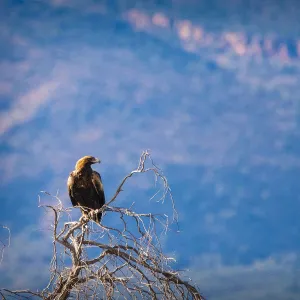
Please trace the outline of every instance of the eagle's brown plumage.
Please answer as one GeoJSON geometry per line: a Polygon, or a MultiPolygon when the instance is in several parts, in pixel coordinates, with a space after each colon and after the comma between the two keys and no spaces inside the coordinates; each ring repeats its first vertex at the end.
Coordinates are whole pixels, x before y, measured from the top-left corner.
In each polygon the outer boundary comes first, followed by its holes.
{"type": "MultiPolygon", "coordinates": [[[[95,163],[100,163],[100,160],[94,157],[90,156],[85,156],[80,159],[76,162],[75,170],[70,173],[67,184],[68,188],[69,195],[73,206],[81,206],[81,210],[84,215],[93,209],[98,209],[102,207],[105,203],[105,198],[103,186],[100,174],[92,169],[91,165],[95,163]]],[[[94,216],[93,221],[100,222],[102,216],[101,212],[94,216]]]]}

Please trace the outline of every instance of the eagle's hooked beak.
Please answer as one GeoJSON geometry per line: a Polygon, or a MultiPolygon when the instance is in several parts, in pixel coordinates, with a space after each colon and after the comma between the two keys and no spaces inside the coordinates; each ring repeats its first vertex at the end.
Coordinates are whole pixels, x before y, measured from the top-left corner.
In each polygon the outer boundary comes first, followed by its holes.
{"type": "Polygon", "coordinates": [[[100,159],[96,158],[95,158],[93,162],[94,163],[100,163],[101,162],[100,159]]]}

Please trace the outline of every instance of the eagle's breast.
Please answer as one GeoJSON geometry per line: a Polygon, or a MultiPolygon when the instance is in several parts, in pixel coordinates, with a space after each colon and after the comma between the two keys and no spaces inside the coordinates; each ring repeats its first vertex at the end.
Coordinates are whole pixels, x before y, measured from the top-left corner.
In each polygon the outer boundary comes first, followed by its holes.
{"type": "Polygon", "coordinates": [[[75,177],[75,181],[74,184],[75,184],[77,188],[88,189],[86,188],[91,188],[92,186],[91,174],[90,174],[86,172],[78,172],[75,177]]]}

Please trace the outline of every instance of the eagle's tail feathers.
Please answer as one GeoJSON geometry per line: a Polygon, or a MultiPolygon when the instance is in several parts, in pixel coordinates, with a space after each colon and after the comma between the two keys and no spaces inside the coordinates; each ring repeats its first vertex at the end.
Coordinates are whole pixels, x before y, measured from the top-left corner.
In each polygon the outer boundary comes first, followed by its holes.
{"type": "Polygon", "coordinates": [[[95,222],[100,223],[102,216],[102,212],[99,212],[96,216],[97,221],[95,222]]]}

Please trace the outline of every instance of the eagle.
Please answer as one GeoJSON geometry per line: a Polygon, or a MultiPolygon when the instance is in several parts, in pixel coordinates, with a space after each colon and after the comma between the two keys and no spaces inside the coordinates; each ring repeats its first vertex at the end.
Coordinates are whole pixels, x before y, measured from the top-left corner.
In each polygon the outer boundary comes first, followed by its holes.
{"type": "MultiPolygon", "coordinates": [[[[80,206],[81,211],[84,216],[93,210],[100,209],[105,203],[105,197],[102,180],[100,174],[92,169],[90,165],[97,163],[101,163],[99,159],[92,156],[84,156],[78,160],[75,166],[75,170],[70,173],[67,183],[69,196],[73,206],[80,206]]],[[[103,213],[99,212],[96,214],[92,214],[92,219],[99,224],[103,213]]]]}

